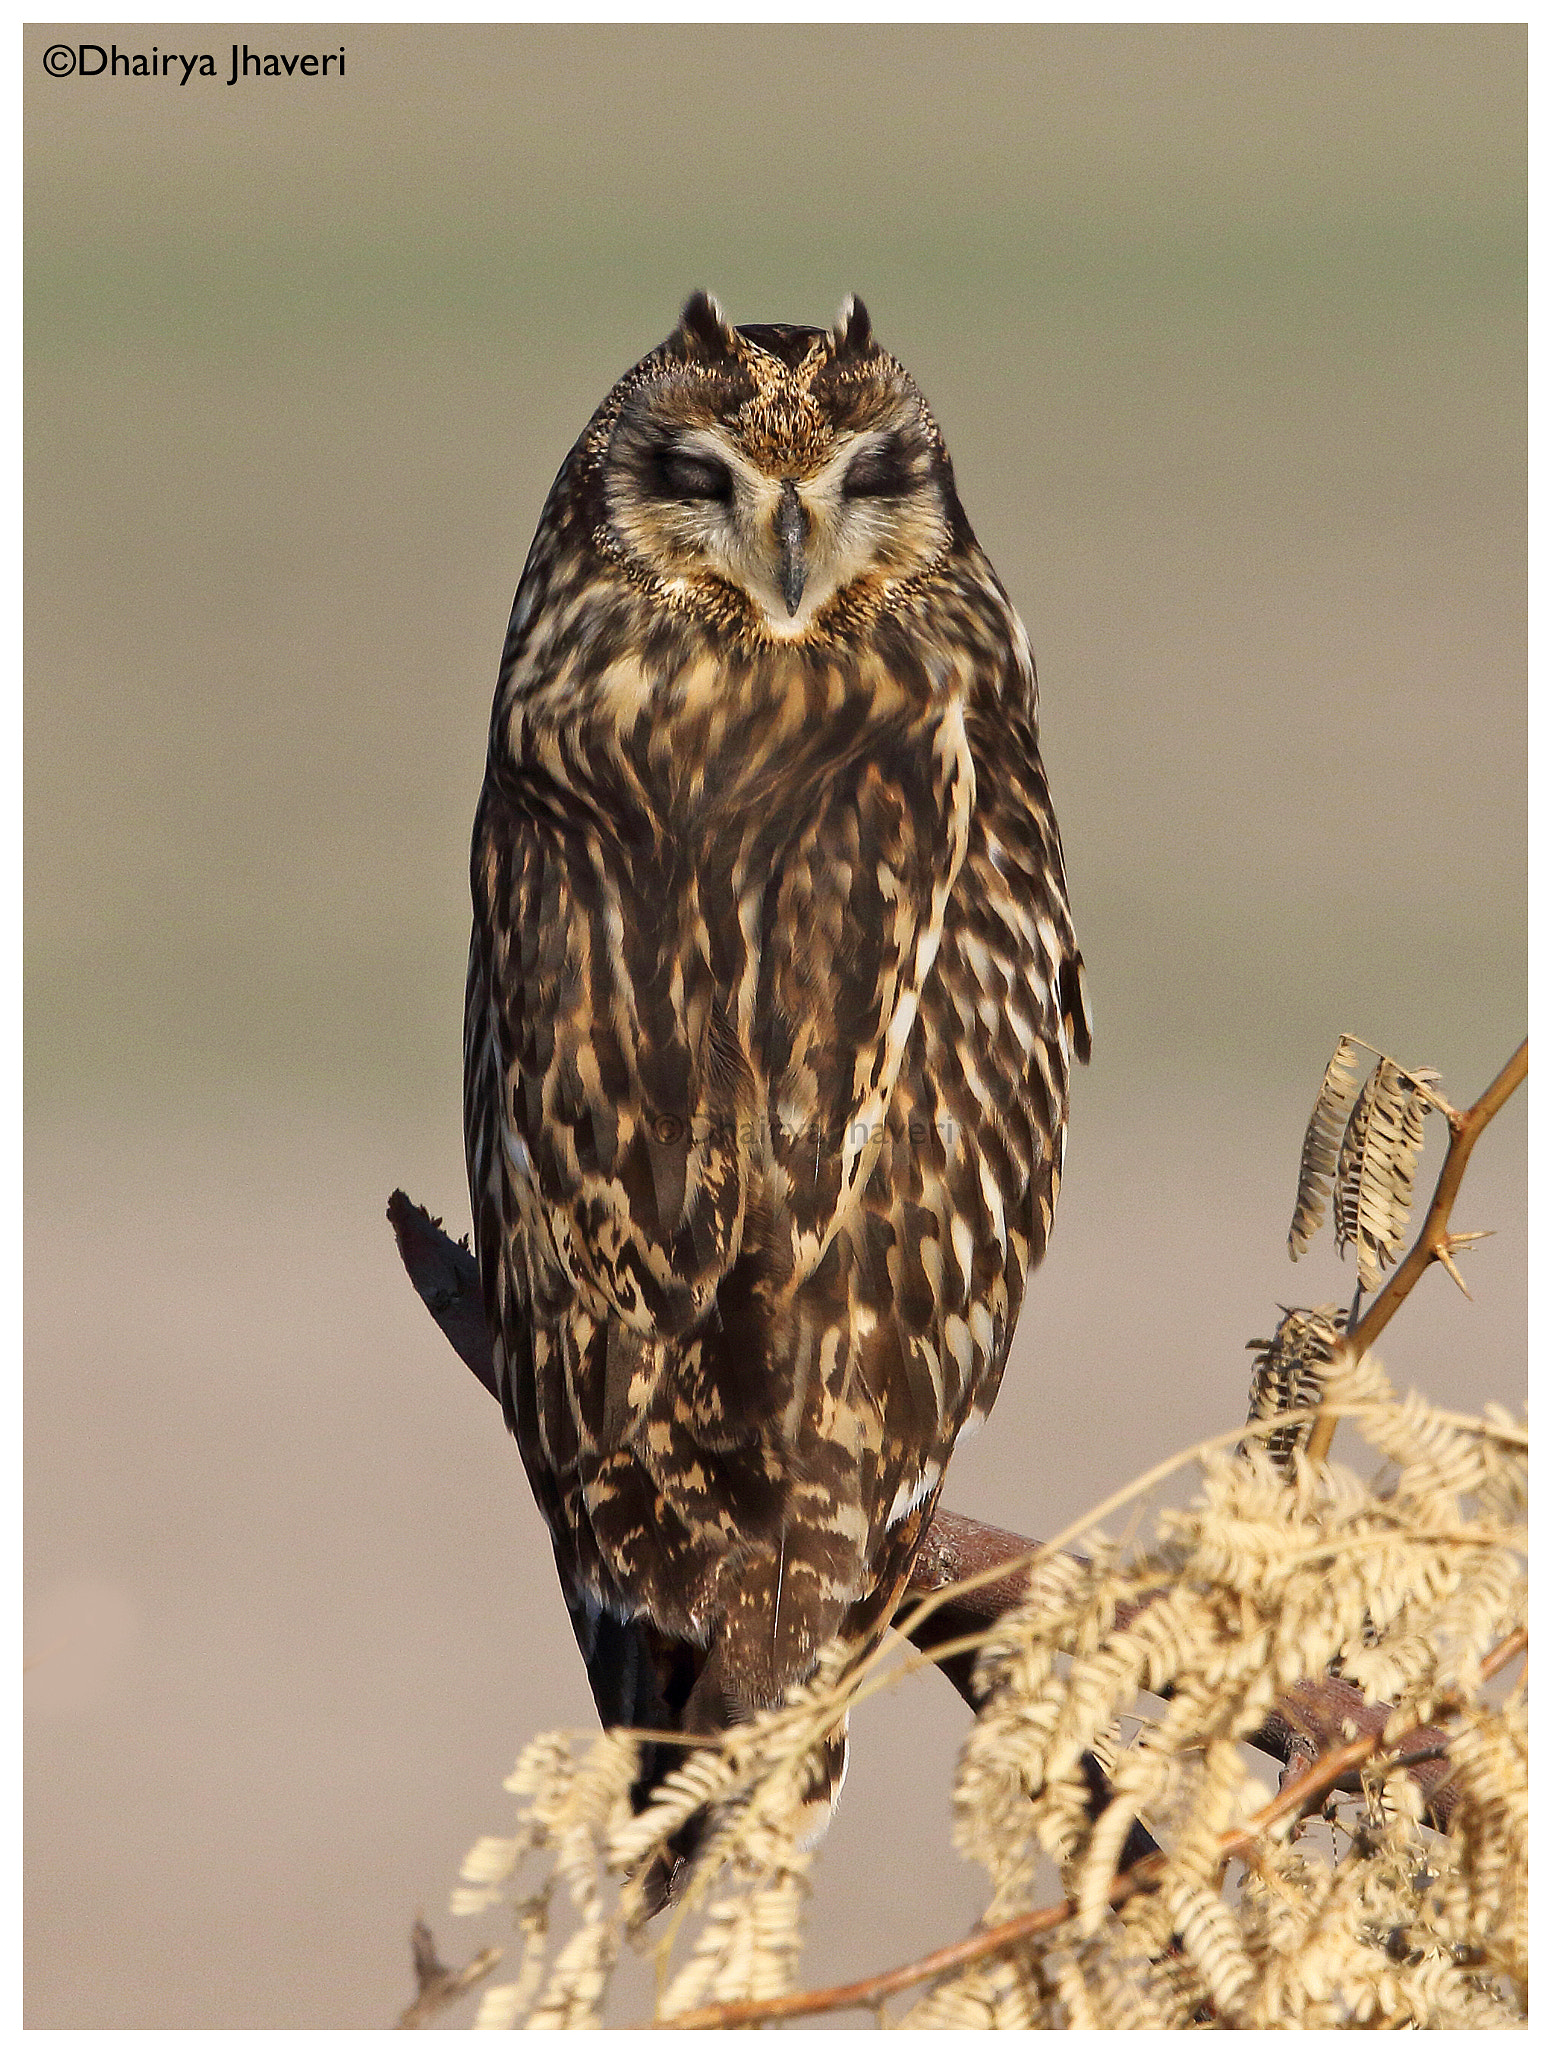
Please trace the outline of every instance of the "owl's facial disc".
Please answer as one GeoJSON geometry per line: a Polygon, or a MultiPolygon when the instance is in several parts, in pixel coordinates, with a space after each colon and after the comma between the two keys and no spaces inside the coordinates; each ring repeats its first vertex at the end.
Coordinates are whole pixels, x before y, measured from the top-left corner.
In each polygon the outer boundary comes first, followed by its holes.
{"type": "Polygon", "coordinates": [[[932,566],[947,548],[950,530],[938,452],[916,404],[885,406],[875,423],[833,431],[823,449],[798,456],[768,443],[746,446],[729,420],[679,417],[650,401],[621,415],[608,450],[603,481],[611,529],[624,552],[682,600],[713,599],[730,586],[746,598],[764,635],[779,640],[800,640],[839,592],[869,585],[878,595],[932,566]]]}

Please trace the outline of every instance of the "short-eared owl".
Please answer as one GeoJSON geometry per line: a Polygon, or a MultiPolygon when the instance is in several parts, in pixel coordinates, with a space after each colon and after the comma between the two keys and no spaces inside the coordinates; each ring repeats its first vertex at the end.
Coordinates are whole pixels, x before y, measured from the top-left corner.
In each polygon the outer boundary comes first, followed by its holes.
{"type": "Polygon", "coordinates": [[[698,293],[673,334],[615,385],[566,459],[546,503],[510,616],[472,845],[473,930],[466,1010],[466,1142],[479,1268],[504,1408],[547,1523],[598,1709],[605,1723],[709,1731],[781,1696],[837,1637],[860,1648],[877,1638],[899,1601],[957,1435],[994,1400],[1029,1270],[1043,1255],[1059,1181],[1071,1057],[1088,1057],[1088,1022],[1056,827],[1037,747],[1035,674],[1025,631],[961,509],[944,440],[919,390],[852,298],[831,332],[790,325],[733,327],[698,293]]]}

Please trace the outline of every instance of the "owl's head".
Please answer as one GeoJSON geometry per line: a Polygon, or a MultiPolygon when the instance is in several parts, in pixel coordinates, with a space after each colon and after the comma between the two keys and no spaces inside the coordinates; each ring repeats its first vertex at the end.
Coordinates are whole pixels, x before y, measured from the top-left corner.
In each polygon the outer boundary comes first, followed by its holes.
{"type": "Polygon", "coordinates": [[[611,553],[677,605],[725,618],[730,607],[761,637],[800,641],[843,605],[873,608],[944,560],[961,519],[943,439],[918,388],[899,363],[874,341],[866,308],[851,296],[830,331],[787,325],[729,326],[713,298],[698,292],[688,302],[675,333],[622,380],[600,416],[592,454],[602,502],[602,538],[611,553]]]}

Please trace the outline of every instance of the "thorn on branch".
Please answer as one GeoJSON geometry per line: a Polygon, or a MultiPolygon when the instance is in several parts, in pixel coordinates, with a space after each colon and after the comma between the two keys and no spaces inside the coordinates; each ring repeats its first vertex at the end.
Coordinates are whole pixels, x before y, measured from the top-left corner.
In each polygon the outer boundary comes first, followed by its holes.
{"type": "Polygon", "coordinates": [[[1436,1249],[1436,1257],[1467,1300],[1473,1300],[1468,1287],[1453,1260],[1448,1242],[1436,1249]]]}
{"type": "MultiPolygon", "coordinates": [[[[1441,1263],[1469,1296],[1450,1256],[1452,1250],[1487,1233],[1449,1234],[1448,1226],[1468,1160],[1477,1139],[1528,1074],[1528,1042],[1526,1038],[1477,1101],[1465,1112],[1451,1112],[1449,1145],[1423,1225],[1412,1246],[1343,1341],[1347,1353],[1353,1360],[1368,1351],[1432,1262],[1441,1263]]],[[[1316,1464],[1328,1457],[1336,1426],[1334,1416],[1322,1415],[1311,1433],[1307,1455],[1316,1464]]]]}

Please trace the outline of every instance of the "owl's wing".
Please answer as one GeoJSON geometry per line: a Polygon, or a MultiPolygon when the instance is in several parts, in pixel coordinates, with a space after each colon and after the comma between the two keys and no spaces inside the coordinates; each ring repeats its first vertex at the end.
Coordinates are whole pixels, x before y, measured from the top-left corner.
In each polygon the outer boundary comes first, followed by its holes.
{"type": "Polygon", "coordinates": [[[966,844],[974,773],[957,709],[888,724],[845,749],[792,751],[740,799],[735,821],[692,848],[644,821],[636,832],[587,805],[523,801],[492,778],[476,823],[473,869],[484,1016],[471,992],[471,1038],[485,1032],[484,1089],[500,1091],[486,1152],[501,1146],[505,1172],[555,1284],[645,1338],[674,1338],[702,1321],[739,1253],[756,1249],[782,1281],[815,1268],[877,1158],[878,1137],[941,934],[944,909],[966,844]]]}
{"type": "Polygon", "coordinates": [[[906,1143],[893,1183],[902,1277],[898,1295],[902,1320],[923,1338],[909,1352],[921,1440],[939,1437],[930,1462],[940,1467],[961,1425],[988,1411],[996,1394],[1028,1276],[1044,1256],[1059,1187],[1072,1064],[1090,1058],[1091,1032],[1084,971],[1068,907],[1061,845],[1030,719],[1001,705],[993,715],[971,713],[969,728],[977,765],[977,803],[969,848],[950,903],[939,953],[898,1097],[896,1122],[906,1143]]]}
{"type": "Polygon", "coordinates": [[[793,1271],[802,1279],[817,1269],[882,1157],[891,1099],[941,942],[947,905],[964,858],[975,799],[975,776],[961,709],[956,705],[884,725],[825,772],[823,794],[773,862],[761,906],[756,1058],[768,1089],[768,1125],[793,1271]]]}
{"type": "Polygon", "coordinates": [[[650,846],[621,848],[607,822],[581,806],[523,804],[492,777],[481,802],[474,842],[475,929],[466,1030],[470,1169],[507,1229],[524,1233],[540,1316],[571,1300],[645,1338],[678,1334],[703,1314],[738,1246],[746,1191],[734,1148],[722,1135],[747,1108],[750,1078],[702,949],[681,943],[694,906],[675,900],[650,846]]]}

